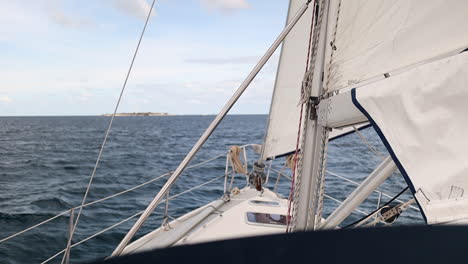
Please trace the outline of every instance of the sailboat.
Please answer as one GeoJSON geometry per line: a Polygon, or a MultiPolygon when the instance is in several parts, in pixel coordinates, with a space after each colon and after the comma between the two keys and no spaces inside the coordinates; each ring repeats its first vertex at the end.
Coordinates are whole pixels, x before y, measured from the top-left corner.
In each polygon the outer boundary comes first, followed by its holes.
{"type": "MultiPolygon", "coordinates": [[[[468,53],[463,52],[468,46],[468,35],[463,32],[468,23],[468,3],[461,1],[394,1],[290,0],[287,26],[197,143],[113,253],[112,257],[163,247],[274,233],[338,228],[344,219],[386,179],[398,169],[405,179],[415,199],[380,211],[380,221],[395,218],[411,204],[416,203],[428,225],[467,222],[468,204],[463,192],[468,186],[466,179],[466,141],[462,138],[467,127],[462,121],[467,106],[463,99],[468,97],[468,91],[464,85],[468,80],[468,53]],[[283,43],[270,112],[267,132],[259,159],[248,174],[249,186],[241,189],[225,190],[223,197],[181,217],[131,243],[130,240],[154,208],[159,203],[190,160],[246,88],[280,43],[283,43]],[[377,132],[390,154],[348,198],[325,220],[322,215],[327,148],[329,140],[351,131],[350,127],[366,127],[368,123],[377,132]],[[265,182],[264,161],[281,157],[292,153],[294,160],[293,185],[288,199],[279,197],[261,184],[265,182]]],[[[370,215],[355,224],[357,226],[370,219],[370,215]]]]}
{"type": "MultiPolygon", "coordinates": [[[[468,90],[465,86],[468,79],[468,33],[468,1],[380,0],[375,1],[357,0],[290,0],[286,25],[284,29],[161,189],[112,253],[111,258],[168,247],[255,236],[327,229],[341,229],[343,221],[392,174],[398,170],[404,178],[414,198],[394,204],[399,195],[346,228],[365,226],[377,222],[392,223],[408,208],[416,205],[428,225],[468,224],[468,201],[463,193],[468,186],[466,161],[468,142],[464,137],[468,131],[466,121],[468,90]],[[134,241],[132,239],[154,210],[169,194],[171,187],[271,56],[282,45],[265,138],[262,146],[252,145],[259,157],[250,171],[241,165],[234,169],[245,175],[247,186],[234,187],[226,175],[223,195],[214,201],[171,221],[167,217],[162,226],[134,241]],[[376,131],[389,153],[367,178],[327,217],[323,218],[323,207],[328,143],[332,140],[368,127],[376,131]],[[289,156],[293,174],[290,195],[284,198],[265,186],[268,180],[267,165],[269,160],[277,160],[289,156]]],[[[239,150],[232,149],[228,161],[233,164],[238,163],[239,150]]],[[[70,251],[71,237],[64,255],[70,251]]]]}

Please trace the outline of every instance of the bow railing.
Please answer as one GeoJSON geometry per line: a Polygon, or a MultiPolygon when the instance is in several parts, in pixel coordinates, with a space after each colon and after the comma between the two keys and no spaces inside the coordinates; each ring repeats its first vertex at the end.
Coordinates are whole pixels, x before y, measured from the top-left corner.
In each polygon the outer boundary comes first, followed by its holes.
{"type": "MultiPolygon", "coordinates": [[[[198,185],[173,195],[168,194],[161,204],[164,204],[164,212],[162,225],[168,224],[169,219],[174,219],[168,214],[169,206],[169,201],[173,200],[181,196],[194,191],[218,180],[224,179],[224,194],[229,193],[232,189],[235,183],[239,184],[245,182],[237,177],[244,175],[246,179],[245,185],[248,185],[247,175],[251,167],[250,165],[255,159],[249,159],[247,149],[251,148],[254,153],[258,153],[259,145],[253,144],[249,144],[238,147],[241,153],[236,153],[243,158],[242,165],[245,169],[240,173],[238,168],[233,163],[232,151],[230,150],[225,154],[221,154],[195,164],[188,167],[188,169],[193,169],[225,157],[226,163],[223,175],[214,177],[198,185]]],[[[266,161],[266,179],[264,185],[273,189],[276,194],[281,197],[285,197],[288,191],[286,187],[290,185],[287,182],[283,184],[283,194],[279,193],[279,188],[282,183],[281,179],[286,179],[289,183],[291,176],[286,173],[287,165],[280,167],[278,162],[273,161],[266,161]],[[276,174],[276,179],[274,179],[274,184],[270,182],[270,178],[276,174]]],[[[70,250],[102,234],[120,226],[125,223],[141,215],[143,211],[138,212],[87,237],[77,242],[68,244],[64,249],[56,253],[40,263],[47,263],[59,256],[65,254],[65,260],[69,259],[70,250]]],[[[12,239],[60,218],[65,217],[69,217],[70,221],[70,228],[73,224],[74,211],[81,208],[81,206],[77,206],[61,212],[56,215],[18,232],[7,237],[0,239],[0,243],[8,241],[12,239]]],[[[171,175],[172,172],[167,172],[147,181],[122,191],[85,204],[82,207],[88,207],[111,199],[139,189],[147,185],[154,183],[171,175]]],[[[348,178],[332,172],[326,171],[329,176],[336,177],[358,187],[359,183],[348,178]]],[[[379,190],[373,191],[378,194],[377,207],[380,206],[382,197],[388,197],[393,197],[379,190]]],[[[344,202],[335,198],[328,194],[323,196],[337,203],[344,202]]],[[[361,214],[367,215],[368,213],[358,208],[354,210],[361,214]]],[[[410,205],[409,208],[419,211],[417,207],[410,205]]],[[[404,203],[400,199],[395,201],[404,203]]]]}

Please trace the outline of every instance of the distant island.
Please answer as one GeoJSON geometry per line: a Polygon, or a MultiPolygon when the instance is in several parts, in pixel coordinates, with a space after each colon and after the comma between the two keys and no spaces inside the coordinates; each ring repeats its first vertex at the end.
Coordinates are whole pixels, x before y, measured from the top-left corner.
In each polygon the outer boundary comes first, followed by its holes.
{"type": "MultiPolygon", "coordinates": [[[[116,116],[171,116],[174,114],[164,113],[146,112],[134,112],[132,113],[117,113],[116,116]]],[[[111,116],[114,114],[102,114],[102,116],[111,116]]]]}

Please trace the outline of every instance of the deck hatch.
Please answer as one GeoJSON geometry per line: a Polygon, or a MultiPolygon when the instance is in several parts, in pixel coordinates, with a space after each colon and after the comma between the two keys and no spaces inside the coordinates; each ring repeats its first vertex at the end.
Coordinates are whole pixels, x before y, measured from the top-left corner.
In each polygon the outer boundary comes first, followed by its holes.
{"type": "Polygon", "coordinates": [[[274,214],[265,213],[251,212],[247,212],[246,215],[248,224],[265,225],[285,226],[286,224],[286,215],[274,214]]]}
{"type": "Polygon", "coordinates": [[[271,201],[255,200],[251,200],[250,199],[249,204],[259,206],[273,206],[277,207],[281,205],[277,202],[275,201],[271,201]]]}

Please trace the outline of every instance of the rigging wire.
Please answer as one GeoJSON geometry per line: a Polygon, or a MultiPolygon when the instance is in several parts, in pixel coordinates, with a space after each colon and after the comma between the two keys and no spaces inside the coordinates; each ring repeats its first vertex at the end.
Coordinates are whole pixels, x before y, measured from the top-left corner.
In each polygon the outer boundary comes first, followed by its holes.
{"type": "Polygon", "coordinates": [[[371,152],[372,152],[382,160],[384,160],[385,156],[374,147],[362,134],[356,127],[357,126],[353,126],[353,128],[356,133],[364,144],[366,144],[366,145],[371,152]]]}
{"type": "Polygon", "coordinates": [[[366,216],[344,227],[343,228],[343,229],[352,227],[357,224],[365,220],[366,220],[384,207],[388,205],[395,200],[410,188],[408,186],[405,188],[395,196],[387,202],[378,208],[376,209],[366,216]]]}
{"type": "MultiPolygon", "coordinates": [[[[114,228],[140,215],[144,212],[144,210],[124,219],[119,222],[112,225],[94,234],[87,237],[82,240],[71,245],[70,248],[72,248],[81,244],[93,238],[114,228]]],[[[176,198],[180,196],[193,191],[199,188],[209,184],[215,181],[224,177],[226,176],[222,175],[214,178],[208,181],[177,194],[169,197],[167,199],[171,200],[176,198]]],[[[66,248],[50,257],[46,260],[40,263],[43,264],[47,263],[50,261],[61,254],[65,252],[66,252],[66,248]]],[[[175,219],[173,220],[181,221],[179,220],[174,218],[169,216],[169,217],[175,219]]],[[[230,173],[232,172],[230,170],[226,175],[230,173]]],[[[165,198],[162,202],[166,202],[165,198]]]]}
{"type": "MultiPolygon", "coordinates": [[[[77,206],[72,209],[77,210],[81,207],[87,207],[91,205],[99,203],[107,200],[124,194],[145,186],[171,174],[174,171],[171,171],[160,175],[150,180],[119,192],[91,202],[86,203],[82,206],[77,206]]],[[[67,210],[62,212],[37,224],[34,225],[20,231],[7,237],[0,239],[0,244],[6,241],[24,233],[34,229],[53,220],[70,212],[71,208],[67,210]]],[[[187,169],[192,168],[198,167],[202,165],[224,156],[225,155],[219,155],[212,158],[196,164],[187,167],[187,169]]]]}
{"type": "MultiPolygon", "coordinates": [[[[155,4],[156,0],[153,0],[148,12],[143,28],[141,33],[129,67],[123,84],[116,104],[115,108],[108,126],[94,167],[88,184],[84,195],[82,201],[81,206],[72,229],[67,243],[67,250],[69,250],[73,236],[79,221],[82,212],[83,206],[85,203],[91,186],[94,178],[102,156],[109,134],[119,106],[130,76],[137,55],[144,35],[155,4]]],[[[65,253],[61,263],[64,263],[66,256],[68,252],[65,253]]]]}

